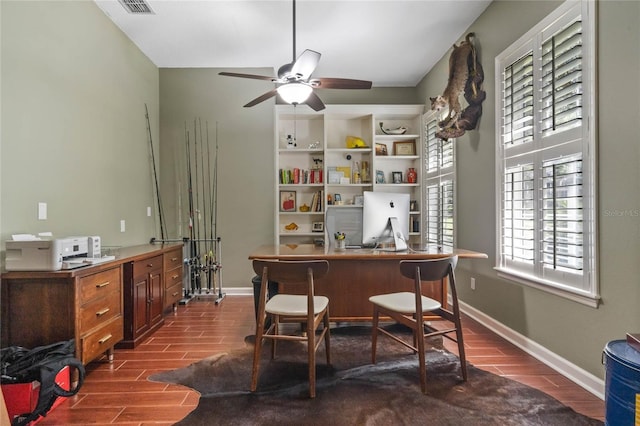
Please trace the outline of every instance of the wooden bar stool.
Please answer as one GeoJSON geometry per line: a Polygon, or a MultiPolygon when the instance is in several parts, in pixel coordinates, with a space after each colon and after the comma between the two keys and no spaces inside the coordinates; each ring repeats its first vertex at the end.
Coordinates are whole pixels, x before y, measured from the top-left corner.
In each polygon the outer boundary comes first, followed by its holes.
{"type": "Polygon", "coordinates": [[[372,363],[376,363],[376,355],[377,335],[378,331],[418,353],[421,388],[422,392],[426,394],[425,338],[438,335],[442,335],[457,342],[463,380],[467,381],[467,372],[463,338],[459,307],[455,282],[454,270],[457,263],[457,256],[447,258],[427,260],[406,260],[400,261],[400,271],[403,276],[414,279],[414,292],[402,292],[372,296],[368,299],[373,303],[372,349],[372,363]],[[438,282],[442,285],[446,277],[451,290],[453,310],[443,309],[440,302],[422,295],[422,286],[434,282],[438,282]],[[397,322],[413,329],[413,346],[402,339],[379,326],[379,314],[387,315],[397,322]],[[430,329],[425,330],[424,317],[425,313],[432,313],[453,323],[453,327],[435,331],[430,329]],[[456,333],[456,339],[452,338],[449,333],[456,333]]]}
{"type": "Polygon", "coordinates": [[[330,365],[329,299],[324,296],[316,296],[314,292],[314,278],[323,278],[329,270],[329,261],[287,261],[253,260],[253,268],[255,273],[261,276],[262,282],[259,301],[252,374],[251,391],[256,392],[259,373],[259,365],[263,339],[272,339],[272,348],[271,359],[275,358],[277,340],[298,340],[307,342],[309,377],[309,391],[311,399],[315,397],[316,367],[316,351],[324,337],[326,353],[326,363],[330,365]],[[280,334],[280,321],[282,317],[293,318],[302,322],[306,322],[306,332],[303,336],[280,334]],[[269,281],[299,286],[304,290],[301,295],[279,293],[267,301],[266,296],[269,281]],[[271,325],[264,331],[264,325],[268,314],[271,318],[271,325]],[[316,331],[322,322],[324,325],[320,334],[316,337],[316,331]]]}

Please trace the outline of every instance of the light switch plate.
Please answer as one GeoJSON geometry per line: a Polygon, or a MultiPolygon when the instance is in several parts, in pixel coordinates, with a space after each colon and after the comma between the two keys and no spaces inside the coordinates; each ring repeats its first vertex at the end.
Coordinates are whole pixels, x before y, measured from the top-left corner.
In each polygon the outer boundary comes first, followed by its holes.
{"type": "Polygon", "coordinates": [[[39,202],[38,205],[38,220],[46,220],[47,218],[47,203],[41,202],[39,202]]]}

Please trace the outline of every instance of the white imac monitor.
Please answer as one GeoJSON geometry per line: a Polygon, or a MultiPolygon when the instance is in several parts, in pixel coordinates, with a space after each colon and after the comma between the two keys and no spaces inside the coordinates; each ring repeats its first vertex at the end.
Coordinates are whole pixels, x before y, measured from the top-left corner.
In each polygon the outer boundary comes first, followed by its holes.
{"type": "Polygon", "coordinates": [[[408,247],[407,243],[409,238],[409,220],[410,198],[410,194],[377,192],[365,191],[363,205],[363,221],[362,240],[363,246],[376,246],[387,243],[393,243],[395,246],[393,250],[398,251],[406,250],[408,247]]]}

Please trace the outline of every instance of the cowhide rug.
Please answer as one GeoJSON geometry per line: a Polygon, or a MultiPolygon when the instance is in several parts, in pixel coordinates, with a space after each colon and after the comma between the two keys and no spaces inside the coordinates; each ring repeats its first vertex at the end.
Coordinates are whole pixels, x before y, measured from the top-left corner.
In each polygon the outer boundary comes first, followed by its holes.
{"type": "Polygon", "coordinates": [[[364,326],[350,326],[331,329],[331,367],[325,365],[324,342],[320,346],[317,356],[317,395],[315,399],[308,399],[306,352],[304,344],[299,342],[279,342],[276,360],[270,360],[270,342],[263,347],[258,389],[256,393],[249,392],[253,351],[252,339],[247,338],[247,347],[230,353],[215,355],[178,370],[163,372],[150,376],[149,380],[184,385],[201,393],[198,407],[177,425],[421,425],[541,425],[548,426],[603,425],[600,421],[583,416],[543,392],[511,380],[468,366],[468,382],[461,382],[459,359],[441,347],[441,340],[429,341],[432,347],[427,354],[428,393],[424,395],[420,391],[417,356],[385,336],[379,336],[377,363],[371,365],[371,328],[364,326]]]}

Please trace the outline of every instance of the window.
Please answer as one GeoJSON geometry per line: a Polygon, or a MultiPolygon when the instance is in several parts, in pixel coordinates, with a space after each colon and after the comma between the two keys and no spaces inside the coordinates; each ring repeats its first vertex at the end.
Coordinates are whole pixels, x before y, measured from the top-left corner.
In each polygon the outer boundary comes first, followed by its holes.
{"type": "Polygon", "coordinates": [[[595,264],[596,241],[595,208],[595,77],[595,10],[593,1],[568,1],[496,58],[497,141],[496,182],[498,208],[497,223],[497,269],[500,276],[542,289],[596,307],[599,297],[595,264]]]}
{"type": "Polygon", "coordinates": [[[445,141],[434,136],[438,130],[436,113],[428,112],[423,116],[424,128],[424,155],[425,178],[424,185],[425,215],[424,238],[427,243],[452,249],[455,245],[454,226],[455,218],[454,214],[455,186],[455,148],[454,140],[445,141]]]}

